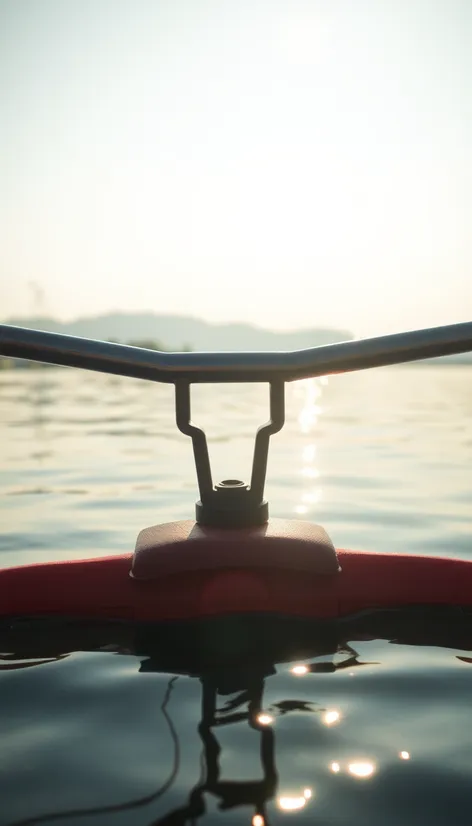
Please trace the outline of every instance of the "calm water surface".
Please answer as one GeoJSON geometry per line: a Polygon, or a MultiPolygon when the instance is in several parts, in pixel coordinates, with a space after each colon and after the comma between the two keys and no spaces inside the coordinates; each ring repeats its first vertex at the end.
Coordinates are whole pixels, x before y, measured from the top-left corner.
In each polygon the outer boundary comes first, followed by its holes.
{"type": "MultiPolygon", "coordinates": [[[[22,653],[3,628],[0,679],[0,825],[71,809],[98,809],[81,815],[63,814],[39,822],[89,824],[246,824],[281,823],[364,824],[470,824],[472,806],[471,657],[467,642],[416,646],[370,639],[350,640],[336,653],[301,658],[297,652],[266,674],[259,712],[268,715],[266,724],[248,726],[248,699],[241,686],[218,698],[220,716],[216,730],[222,779],[251,785],[200,790],[214,769],[213,739],[200,728],[202,685],[199,679],[145,668],[145,658],[109,643],[92,651],[63,647],[61,660],[34,647],[22,653]],[[254,803],[255,785],[275,762],[278,779],[262,816],[254,803]],[[136,809],[97,811],[154,794],[154,798],[136,809]],[[218,804],[235,796],[239,805],[221,812],[218,804]],[[318,661],[348,666],[316,671],[318,661]]],[[[472,549],[472,372],[466,368],[410,367],[298,383],[287,388],[287,425],[272,441],[267,489],[272,515],[314,520],[325,526],[336,545],[386,551],[470,556],[472,549]]],[[[190,444],[175,428],[172,389],[73,370],[0,372],[0,565],[8,565],[130,551],[141,527],[192,515],[197,488],[190,444]]],[[[268,417],[266,387],[194,388],[194,419],[208,431],[215,478],[248,477],[255,429],[268,417]]]]}

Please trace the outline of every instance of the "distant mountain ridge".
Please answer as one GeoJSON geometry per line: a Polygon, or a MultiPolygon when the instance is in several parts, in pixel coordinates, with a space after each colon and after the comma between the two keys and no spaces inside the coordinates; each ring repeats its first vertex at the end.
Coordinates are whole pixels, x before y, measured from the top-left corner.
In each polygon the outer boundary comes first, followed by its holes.
{"type": "Polygon", "coordinates": [[[41,317],[10,318],[4,322],[17,326],[95,339],[139,340],[158,340],[167,350],[182,350],[186,345],[195,350],[290,350],[318,346],[353,339],[352,332],[341,329],[317,328],[292,331],[273,331],[243,323],[214,324],[192,317],[154,314],[149,312],[135,313],[120,313],[116,312],[92,317],[84,317],[68,322],[62,322],[53,318],[41,317]]]}

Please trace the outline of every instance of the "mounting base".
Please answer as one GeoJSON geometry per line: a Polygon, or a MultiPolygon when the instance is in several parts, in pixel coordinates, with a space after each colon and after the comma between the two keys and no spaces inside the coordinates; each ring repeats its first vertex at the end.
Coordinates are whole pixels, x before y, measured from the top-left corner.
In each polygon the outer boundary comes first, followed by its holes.
{"type": "Polygon", "coordinates": [[[253,571],[260,569],[297,571],[317,576],[328,576],[337,574],[340,570],[335,548],[323,527],[302,521],[272,519],[267,524],[245,528],[228,529],[202,525],[190,520],[167,523],[143,529],[138,536],[130,575],[137,580],[151,580],[170,575],[186,574],[193,571],[208,571],[237,570],[253,571]]]}

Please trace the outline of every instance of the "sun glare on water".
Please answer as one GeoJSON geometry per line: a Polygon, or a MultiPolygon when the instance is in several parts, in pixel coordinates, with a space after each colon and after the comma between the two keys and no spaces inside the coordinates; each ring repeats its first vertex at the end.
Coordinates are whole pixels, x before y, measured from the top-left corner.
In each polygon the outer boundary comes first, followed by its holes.
{"type": "Polygon", "coordinates": [[[313,439],[315,429],[323,409],[319,402],[323,392],[321,380],[314,378],[297,382],[294,388],[296,398],[301,400],[301,407],[298,417],[298,427],[303,435],[309,436],[310,440],[302,449],[302,466],[299,472],[304,480],[298,503],[294,506],[294,510],[297,515],[302,516],[309,513],[312,509],[322,498],[323,492],[319,482],[320,473],[315,464],[317,447],[313,439]]]}
{"type": "Polygon", "coordinates": [[[309,670],[308,666],[302,664],[294,666],[291,670],[291,673],[295,675],[296,676],[301,676],[306,675],[309,671],[309,670]]]}
{"type": "Polygon", "coordinates": [[[325,725],[330,726],[337,724],[341,719],[341,715],[339,711],[334,709],[326,711],[322,716],[322,721],[325,725]]]}
{"type": "Polygon", "coordinates": [[[291,796],[285,795],[279,797],[277,801],[279,808],[285,811],[296,811],[304,808],[308,801],[312,798],[313,794],[312,789],[306,787],[301,795],[291,796]]]}

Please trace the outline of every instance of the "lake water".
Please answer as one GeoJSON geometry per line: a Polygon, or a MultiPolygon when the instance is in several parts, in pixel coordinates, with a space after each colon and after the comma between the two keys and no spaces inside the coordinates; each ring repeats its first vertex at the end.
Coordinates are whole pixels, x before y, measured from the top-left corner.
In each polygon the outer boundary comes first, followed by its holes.
{"type": "MultiPolygon", "coordinates": [[[[324,525],[336,545],[382,551],[468,555],[471,550],[470,533],[472,514],[472,372],[469,368],[402,367],[301,382],[287,386],[287,420],[283,431],[272,438],[266,490],[273,516],[309,519],[324,525]]],[[[69,370],[0,372],[0,560],[4,565],[132,550],[138,530],[161,521],[193,517],[197,488],[190,441],[175,428],[172,387],[69,370]]],[[[193,418],[207,430],[216,481],[223,478],[249,478],[255,429],[268,418],[268,393],[264,384],[193,387],[193,418]]]]}
{"type": "MultiPolygon", "coordinates": [[[[314,650],[301,659],[296,646],[266,674],[256,713],[268,715],[265,723],[248,725],[247,698],[240,684],[218,699],[221,776],[237,783],[222,790],[213,776],[215,748],[209,732],[198,728],[203,687],[197,678],[144,664],[150,660],[127,643],[117,643],[112,632],[93,651],[64,639],[54,648],[52,632],[24,643],[0,625],[0,823],[127,824],[272,824],[277,823],[376,824],[470,824],[472,743],[470,724],[472,623],[464,617],[462,632],[437,645],[434,634],[419,647],[406,638],[354,633],[322,652],[314,650]],[[264,772],[268,801],[260,811],[252,798],[263,793],[253,785],[264,772]],[[124,802],[143,797],[146,801],[136,808],[119,808],[124,802]],[[235,808],[218,811],[221,799],[238,801],[235,808]],[[277,771],[276,789],[270,778],[274,760],[277,771]]],[[[469,368],[429,367],[391,368],[288,385],[285,429],[272,439],[266,491],[272,515],[312,520],[324,525],[336,545],[382,551],[470,556],[472,552],[472,372],[469,368]]],[[[174,426],[173,388],[69,370],[0,371],[0,565],[92,556],[132,550],[139,529],[163,521],[192,517],[197,492],[191,444],[174,426]]],[[[194,387],[192,418],[208,432],[215,480],[232,477],[248,478],[256,427],[268,418],[268,395],[265,386],[194,387]]]]}

